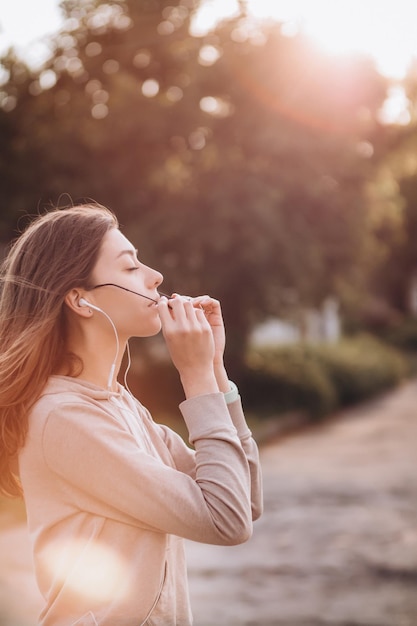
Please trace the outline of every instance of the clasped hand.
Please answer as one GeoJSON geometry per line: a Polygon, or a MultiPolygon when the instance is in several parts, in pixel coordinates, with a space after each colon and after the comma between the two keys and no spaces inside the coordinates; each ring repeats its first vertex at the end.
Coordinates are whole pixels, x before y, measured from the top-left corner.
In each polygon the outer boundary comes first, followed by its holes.
{"type": "Polygon", "coordinates": [[[194,380],[199,377],[202,384],[205,380],[210,391],[215,391],[210,382],[214,377],[214,369],[216,365],[222,363],[225,345],[225,333],[220,303],[216,300],[207,296],[202,296],[195,298],[189,298],[175,294],[169,300],[169,308],[167,298],[162,297],[158,304],[159,315],[161,320],[163,334],[172,360],[179,373],[184,386],[184,381],[194,380]]]}

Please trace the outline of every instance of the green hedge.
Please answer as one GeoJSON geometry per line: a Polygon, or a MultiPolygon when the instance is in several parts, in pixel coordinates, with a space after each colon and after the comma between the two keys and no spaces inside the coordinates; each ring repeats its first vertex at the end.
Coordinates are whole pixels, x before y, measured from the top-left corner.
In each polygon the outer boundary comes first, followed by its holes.
{"type": "Polygon", "coordinates": [[[387,330],[386,330],[383,338],[389,343],[403,350],[413,352],[417,351],[417,319],[413,317],[411,318],[405,318],[399,323],[387,330]]]}
{"type": "Polygon", "coordinates": [[[345,339],[334,345],[298,345],[250,351],[247,357],[247,366],[242,385],[244,400],[251,409],[264,414],[279,413],[298,409],[306,411],[313,417],[321,417],[336,409],[364,400],[397,384],[408,375],[409,368],[407,358],[394,348],[368,335],[363,335],[353,338],[345,339]]]}
{"type": "Polygon", "coordinates": [[[306,409],[314,416],[322,415],[331,411],[338,404],[334,388],[324,370],[305,348],[301,346],[295,346],[276,349],[253,350],[249,354],[247,360],[247,366],[241,382],[241,391],[245,405],[257,412],[266,414],[290,411],[294,409],[306,409]]]}

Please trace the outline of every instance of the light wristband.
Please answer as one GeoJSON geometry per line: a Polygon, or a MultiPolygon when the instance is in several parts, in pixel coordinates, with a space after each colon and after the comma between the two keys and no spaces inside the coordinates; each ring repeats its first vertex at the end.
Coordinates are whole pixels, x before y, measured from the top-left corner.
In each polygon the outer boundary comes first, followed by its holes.
{"type": "Polygon", "coordinates": [[[239,395],[239,392],[237,387],[236,384],[229,380],[230,389],[231,390],[223,394],[226,402],[226,404],[230,404],[234,402],[238,399],[239,395]]]}

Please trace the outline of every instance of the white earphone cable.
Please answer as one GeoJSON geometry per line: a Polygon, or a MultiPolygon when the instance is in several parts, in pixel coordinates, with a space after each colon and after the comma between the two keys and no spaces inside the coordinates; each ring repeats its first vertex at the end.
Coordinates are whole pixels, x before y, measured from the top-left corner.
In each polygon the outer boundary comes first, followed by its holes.
{"type": "Polygon", "coordinates": [[[114,332],[116,340],[116,350],[114,360],[111,366],[108,379],[107,386],[108,389],[111,390],[114,375],[118,356],[119,355],[120,345],[118,334],[114,323],[108,314],[104,310],[98,309],[103,313],[110,323],[114,332]]]}
{"type": "MultiPolygon", "coordinates": [[[[94,310],[104,315],[107,319],[111,325],[115,336],[116,342],[116,351],[113,363],[112,363],[109,374],[107,385],[107,389],[111,390],[114,375],[120,348],[120,344],[118,335],[117,330],[113,321],[109,315],[105,311],[98,307],[84,300],[85,304],[94,310]]],[[[82,301],[80,299],[80,304],[82,301]]]]}
{"type": "Polygon", "coordinates": [[[124,385],[129,394],[133,397],[133,395],[131,391],[127,382],[127,376],[131,366],[131,355],[129,343],[128,341],[126,345],[127,351],[127,356],[128,360],[126,368],[124,374],[124,385]]]}

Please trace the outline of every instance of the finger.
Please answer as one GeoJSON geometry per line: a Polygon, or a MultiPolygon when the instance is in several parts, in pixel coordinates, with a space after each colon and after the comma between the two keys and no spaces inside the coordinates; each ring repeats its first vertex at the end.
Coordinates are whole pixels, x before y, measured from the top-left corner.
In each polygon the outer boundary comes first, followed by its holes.
{"type": "Polygon", "coordinates": [[[222,317],[220,302],[217,300],[208,296],[202,296],[195,299],[194,305],[199,307],[203,309],[206,315],[216,314],[222,317]]]}
{"type": "Polygon", "coordinates": [[[220,302],[214,298],[213,298],[208,295],[203,295],[192,299],[195,304],[202,304],[206,306],[210,305],[214,307],[219,306],[220,308],[220,302]]]}
{"type": "Polygon", "coordinates": [[[180,302],[185,306],[183,307],[187,308],[186,305],[193,304],[194,298],[193,298],[189,296],[177,294],[173,294],[173,300],[179,302],[180,302]]]}
{"type": "Polygon", "coordinates": [[[202,312],[201,309],[196,309],[193,304],[192,300],[186,297],[182,296],[178,298],[177,310],[179,311],[178,320],[183,323],[184,327],[196,328],[201,326],[201,318],[196,316],[196,311],[199,310],[202,312]]]}
{"type": "Polygon", "coordinates": [[[194,328],[199,327],[203,324],[206,325],[206,321],[205,317],[204,312],[200,306],[195,307],[194,303],[194,299],[187,296],[180,296],[178,295],[176,299],[179,307],[179,303],[181,303],[184,313],[186,319],[189,325],[194,328]]]}
{"type": "Polygon", "coordinates": [[[186,310],[186,306],[187,302],[184,297],[174,293],[174,297],[170,300],[170,304],[172,308],[174,318],[177,322],[181,323],[185,323],[188,317],[187,311],[186,310]]]}
{"type": "Polygon", "coordinates": [[[202,327],[210,328],[210,324],[208,322],[205,311],[201,308],[197,307],[197,308],[193,307],[194,314],[199,325],[202,327]]]}
{"type": "Polygon", "coordinates": [[[189,296],[181,294],[175,293],[170,297],[173,299],[175,299],[180,300],[184,302],[188,301],[192,302],[193,300],[193,298],[189,296]]]}
{"type": "Polygon", "coordinates": [[[165,297],[161,297],[157,303],[158,313],[162,323],[165,326],[171,322],[172,320],[171,307],[168,303],[168,299],[165,297]]]}
{"type": "Polygon", "coordinates": [[[207,302],[211,300],[211,298],[208,294],[199,296],[193,298],[193,303],[198,304],[199,304],[202,302],[207,301],[207,302]]]}
{"type": "Polygon", "coordinates": [[[199,302],[206,303],[208,307],[212,303],[218,302],[207,296],[201,296],[197,298],[193,298],[175,293],[170,300],[171,307],[173,308],[173,317],[179,324],[185,328],[189,324],[201,327],[201,325],[208,328],[206,316],[210,314],[210,311],[204,310],[203,305],[199,302]],[[198,316],[196,316],[196,311],[200,312],[198,316]]]}
{"type": "Polygon", "coordinates": [[[183,299],[183,305],[186,316],[189,321],[192,322],[196,319],[195,313],[196,309],[195,309],[191,298],[185,297],[183,299]]]}
{"type": "Polygon", "coordinates": [[[193,306],[196,308],[204,308],[204,305],[208,303],[210,299],[209,296],[205,295],[204,296],[200,296],[193,298],[192,299],[193,306]]]}

